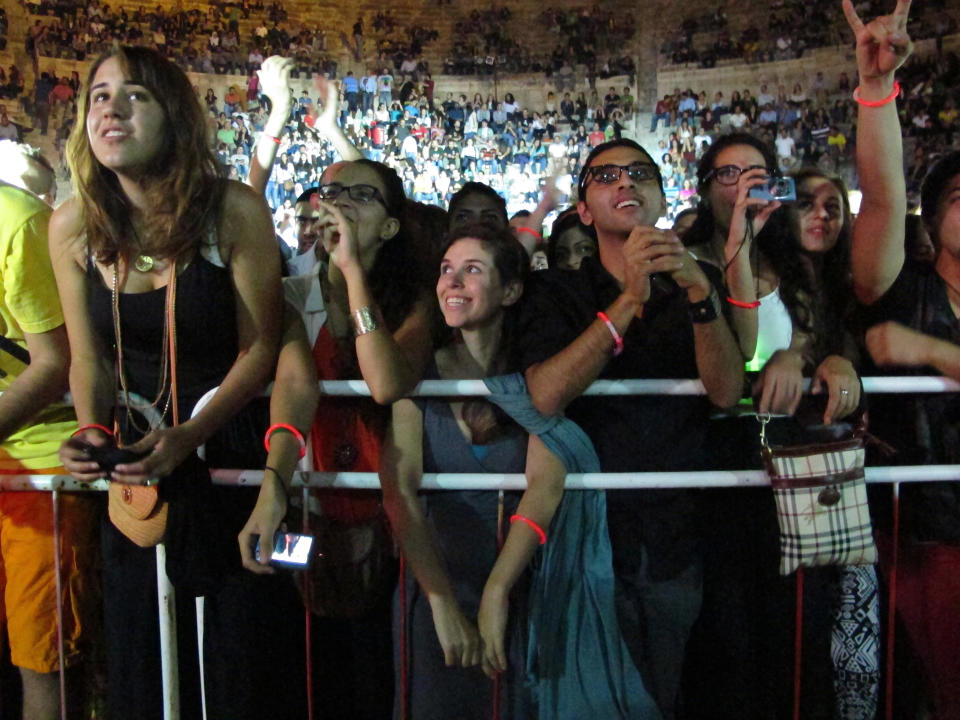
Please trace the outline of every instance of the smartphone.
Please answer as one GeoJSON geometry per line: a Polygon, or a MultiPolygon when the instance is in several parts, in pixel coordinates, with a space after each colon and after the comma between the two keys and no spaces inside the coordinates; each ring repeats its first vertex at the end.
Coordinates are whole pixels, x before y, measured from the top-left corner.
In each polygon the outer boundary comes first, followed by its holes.
{"type": "MultiPolygon", "coordinates": [[[[298,569],[305,569],[309,564],[312,554],[313,536],[277,531],[273,541],[273,548],[270,558],[271,564],[298,569]]],[[[261,543],[258,537],[254,549],[255,558],[259,562],[261,558],[261,543]]]]}
{"type": "Polygon", "coordinates": [[[90,459],[98,463],[101,470],[108,473],[113,471],[116,465],[135,462],[149,455],[150,451],[138,452],[125,448],[119,448],[108,445],[102,446],[97,446],[89,445],[85,450],[90,459]]]}
{"type": "Polygon", "coordinates": [[[764,185],[752,188],[748,191],[748,196],[752,198],[758,198],[769,201],[778,201],[784,203],[795,202],[797,198],[795,182],[793,178],[787,177],[771,177],[764,185]]]}

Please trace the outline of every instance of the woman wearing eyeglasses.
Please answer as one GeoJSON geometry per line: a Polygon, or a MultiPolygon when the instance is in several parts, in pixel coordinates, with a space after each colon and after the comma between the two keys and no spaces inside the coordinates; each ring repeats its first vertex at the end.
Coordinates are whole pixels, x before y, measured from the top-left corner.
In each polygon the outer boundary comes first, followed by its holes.
{"type": "MultiPolygon", "coordinates": [[[[844,323],[853,304],[849,274],[849,209],[843,184],[814,170],[796,173],[797,200],[782,208],[780,202],[750,197],[750,189],[764,187],[776,167],[772,149],[750,135],[733,134],[720,138],[703,156],[698,173],[701,208],[696,220],[684,239],[694,254],[724,270],[729,309],[735,323],[747,369],[760,372],[753,388],[757,412],[792,416],[769,424],[772,444],[812,442],[814,425],[826,429],[857,411],[861,385],[852,361],[856,356],[844,323]],[[826,396],[826,404],[802,403],[804,376],[813,377],[813,392],[826,396]]],[[[750,662],[718,672],[696,661],[691,664],[697,705],[725,714],[716,703],[730,702],[742,718],[763,715],[773,705],[788,713],[791,697],[793,580],[777,577],[778,534],[773,499],[768,491],[727,490],[711,495],[704,523],[707,573],[698,657],[701,661],[733,641],[750,662]],[[760,693],[752,685],[762,667],[769,681],[760,693]]],[[[803,688],[832,687],[830,642],[838,586],[859,571],[825,567],[806,574],[803,688]]],[[[711,422],[718,465],[724,467],[758,466],[758,426],[750,418],[711,422]]],[[[836,686],[837,692],[804,693],[803,715],[833,714],[834,707],[862,709],[875,700],[877,673],[875,668],[836,686]]],[[[864,619],[862,638],[874,639],[876,576],[866,569],[866,575],[857,578],[849,595],[864,619]]]]}
{"type": "MultiPolygon", "coordinates": [[[[318,213],[314,229],[330,259],[316,274],[285,279],[285,300],[300,312],[320,380],[365,379],[377,404],[358,398],[322,398],[315,413],[311,437],[315,470],[333,472],[378,470],[381,444],[389,413],[383,406],[401,397],[417,383],[432,355],[431,308],[417,270],[420,266],[404,227],[404,190],[399,176],[387,166],[368,160],[336,163],[325,170],[315,202],[318,213]]],[[[316,491],[311,498],[310,524],[315,535],[321,532],[316,513],[322,509],[323,522],[338,525],[346,532],[372,533],[371,552],[382,554],[381,582],[357,596],[351,587],[331,587],[324,563],[345,563],[355,559],[342,557],[328,547],[316,547],[320,554],[304,578],[310,590],[309,607],[322,618],[314,623],[315,686],[332,716],[381,719],[389,716],[392,703],[392,668],[390,634],[390,600],[397,575],[378,497],[366,491],[316,491]]]]}

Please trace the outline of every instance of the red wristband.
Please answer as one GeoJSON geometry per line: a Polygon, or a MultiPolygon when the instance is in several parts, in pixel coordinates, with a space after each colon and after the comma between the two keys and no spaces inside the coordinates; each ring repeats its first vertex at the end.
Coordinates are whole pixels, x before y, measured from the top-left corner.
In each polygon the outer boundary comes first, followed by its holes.
{"type": "Polygon", "coordinates": [[[597,311],[597,317],[606,325],[612,336],[614,341],[614,349],[613,353],[614,357],[618,356],[623,352],[624,346],[624,340],[614,325],[604,311],[597,311]]]}
{"type": "Polygon", "coordinates": [[[97,429],[101,431],[109,437],[113,437],[114,433],[106,427],[102,425],[93,423],[91,424],[87,424],[80,427],[73,433],[72,432],[71,438],[76,436],[80,434],[89,429],[97,429]]]}
{"type": "Polygon", "coordinates": [[[898,81],[894,81],[892,93],[887,97],[877,101],[871,101],[865,100],[860,97],[860,86],[856,87],[853,92],[853,99],[859,104],[865,107],[869,107],[873,108],[883,106],[895,100],[900,93],[901,87],[898,81]]]}
{"type": "Polygon", "coordinates": [[[542,240],[542,234],[531,228],[525,226],[521,226],[516,229],[517,233],[525,232],[533,236],[538,239],[542,240]]]}
{"type": "Polygon", "coordinates": [[[277,144],[281,144],[281,140],[279,137],[273,136],[262,132],[262,136],[267,138],[271,140],[277,144]]]}
{"type": "Polygon", "coordinates": [[[304,436],[295,426],[285,423],[275,423],[268,428],[264,437],[264,446],[268,453],[270,452],[270,440],[273,434],[278,431],[284,431],[293,435],[299,441],[300,449],[299,458],[303,458],[306,453],[306,445],[304,436]]]}
{"type": "Polygon", "coordinates": [[[737,300],[729,296],[726,298],[728,303],[736,307],[747,309],[755,309],[761,306],[761,302],[758,300],[749,302],[737,300]]]}
{"type": "Polygon", "coordinates": [[[547,539],[546,533],[538,523],[522,515],[516,514],[510,517],[510,523],[512,524],[516,521],[520,521],[528,525],[537,535],[539,539],[539,544],[542,545],[546,543],[547,539]]]}

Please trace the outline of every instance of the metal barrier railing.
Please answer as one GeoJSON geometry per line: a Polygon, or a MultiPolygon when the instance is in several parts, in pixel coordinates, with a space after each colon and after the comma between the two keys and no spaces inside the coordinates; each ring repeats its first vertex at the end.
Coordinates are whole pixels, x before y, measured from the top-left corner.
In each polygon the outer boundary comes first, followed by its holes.
{"type": "MultiPolygon", "coordinates": [[[[568,474],[565,481],[566,490],[748,487],[769,486],[769,479],[763,470],[602,473],[568,474]]],[[[178,686],[179,676],[174,659],[176,655],[176,621],[174,609],[174,589],[165,575],[165,550],[162,544],[157,547],[159,609],[163,660],[164,720],[179,720],[178,686]]],[[[650,380],[598,380],[583,393],[589,396],[654,395],[679,396],[705,395],[704,387],[699,380],[654,379],[650,380]]],[[[48,491],[54,494],[55,534],[59,529],[56,498],[60,492],[101,492],[108,489],[108,481],[81,482],[66,474],[0,474],[0,491],[48,491]]],[[[425,473],[420,486],[425,490],[523,490],[526,486],[525,475],[518,473],[504,474],[425,473]]],[[[948,481],[960,481],[960,465],[866,467],[866,482],[893,484],[895,494],[900,483],[948,481]]],[[[946,377],[871,377],[862,379],[864,393],[872,394],[920,394],[960,392],[960,384],[946,377]]],[[[381,487],[377,472],[323,472],[300,470],[293,475],[293,488],[341,488],[377,490],[381,487]]],[[[491,394],[482,380],[427,380],[421,382],[410,396],[429,397],[484,396],[491,394]]],[[[263,470],[214,469],[211,473],[216,484],[237,486],[259,486],[263,478],[263,470]]],[[[364,381],[320,381],[321,394],[331,396],[370,397],[370,392],[364,381]]],[[[198,604],[198,633],[202,633],[202,604],[198,604]]],[[[66,720],[66,705],[61,708],[62,718],[66,720]]],[[[63,665],[63,649],[61,644],[61,669],[63,665]]],[[[810,389],[806,380],[804,390],[810,389]]]]}

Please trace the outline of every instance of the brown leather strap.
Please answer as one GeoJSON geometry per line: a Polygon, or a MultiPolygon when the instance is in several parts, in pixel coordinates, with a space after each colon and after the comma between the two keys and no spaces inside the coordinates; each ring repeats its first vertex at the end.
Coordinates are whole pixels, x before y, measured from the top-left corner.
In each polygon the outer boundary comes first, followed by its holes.
{"type": "Polygon", "coordinates": [[[843,484],[855,481],[864,477],[864,468],[855,468],[841,472],[822,475],[797,478],[778,477],[768,469],[771,481],[771,486],[777,489],[793,489],[812,488],[843,484]]]}
{"type": "Polygon", "coordinates": [[[177,263],[175,259],[171,261],[170,276],[166,291],[166,320],[168,327],[168,343],[170,378],[170,386],[172,414],[172,425],[177,426],[179,422],[176,363],[176,335],[175,312],[177,269],[177,263]]]}

